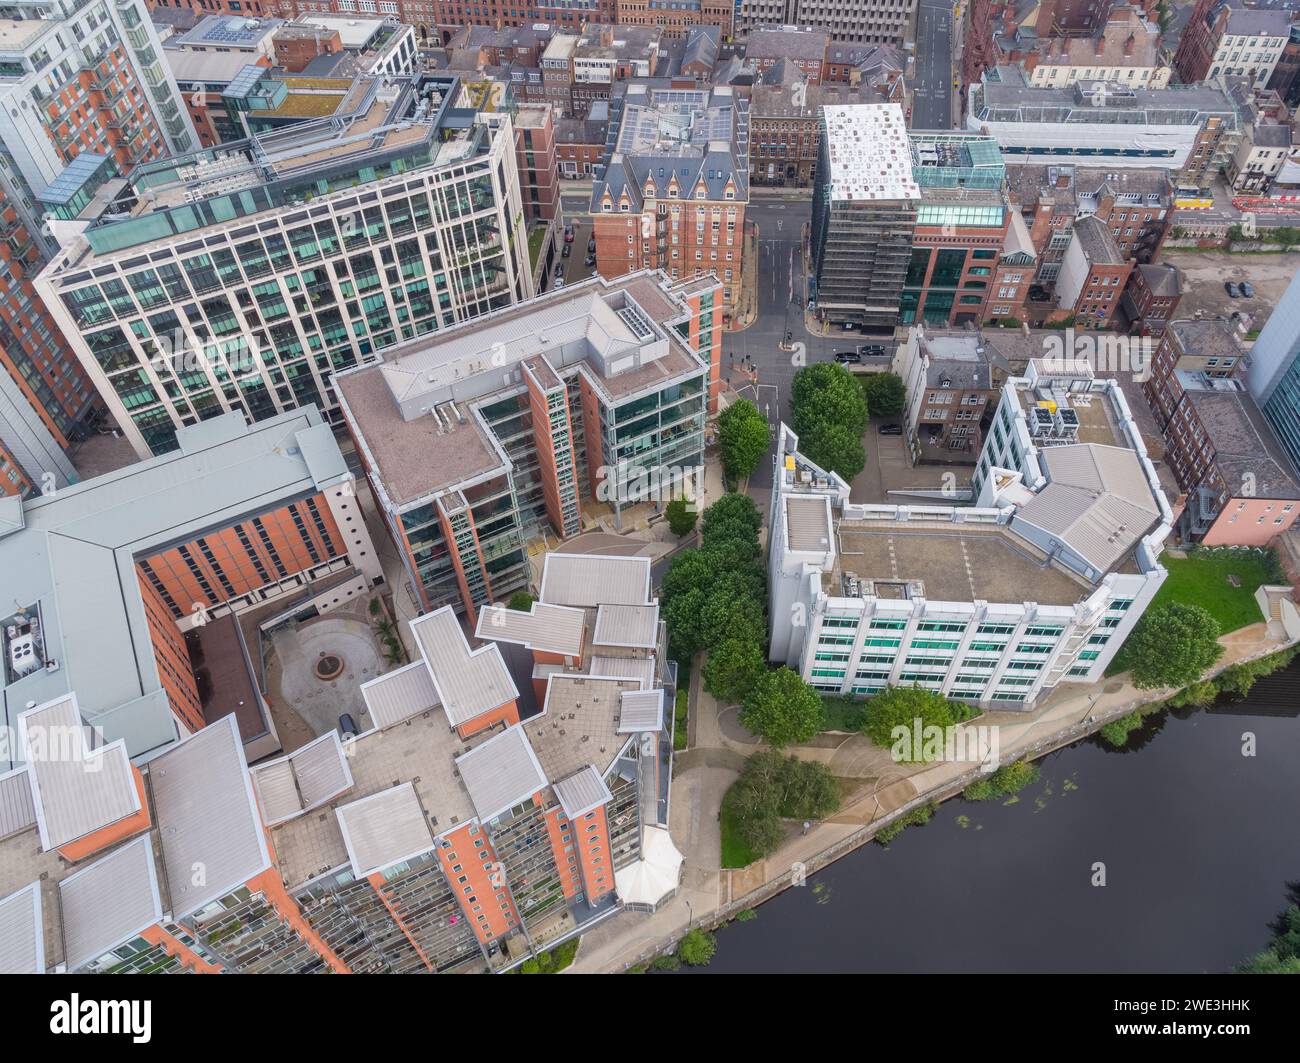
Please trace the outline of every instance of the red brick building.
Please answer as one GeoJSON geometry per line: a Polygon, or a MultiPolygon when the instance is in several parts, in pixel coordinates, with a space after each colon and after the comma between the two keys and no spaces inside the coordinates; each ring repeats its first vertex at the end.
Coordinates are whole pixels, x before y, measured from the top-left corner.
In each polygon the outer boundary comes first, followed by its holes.
{"type": "Polygon", "coordinates": [[[1169,321],[1174,320],[1182,292],[1182,278],[1177,268],[1167,264],[1140,264],[1132,272],[1122,298],[1122,309],[1131,329],[1140,331],[1144,334],[1159,337],[1163,334],[1169,321]]]}

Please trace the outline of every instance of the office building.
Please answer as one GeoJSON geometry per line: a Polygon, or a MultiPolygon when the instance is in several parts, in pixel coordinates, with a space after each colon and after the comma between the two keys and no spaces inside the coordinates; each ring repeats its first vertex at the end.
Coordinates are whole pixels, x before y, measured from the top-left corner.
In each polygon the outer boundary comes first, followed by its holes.
{"type": "Polygon", "coordinates": [[[738,0],[735,17],[736,34],[748,34],[765,27],[791,27],[824,32],[833,42],[849,44],[905,46],[916,9],[916,0],[776,0],[738,0]]]}
{"type": "MultiPolygon", "coordinates": [[[[0,499],[0,565],[9,599],[0,629],[4,652],[4,685],[0,695],[0,723],[12,730],[26,707],[77,694],[82,717],[110,743],[121,739],[130,758],[148,756],[227,714],[236,716],[242,740],[259,757],[280,748],[262,691],[255,682],[256,626],[244,633],[238,620],[254,614],[324,610],[364,592],[382,574],[338,446],[317,412],[308,408],[249,425],[235,412],[178,432],[178,450],[33,500],[0,499]]],[[[0,770],[14,751],[0,750],[0,770]]]]}
{"type": "Polygon", "coordinates": [[[617,114],[611,105],[612,150],[603,172],[594,181],[590,207],[599,273],[611,279],[644,269],[661,269],[675,281],[714,275],[721,281],[724,322],[731,321],[742,289],[745,212],[749,197],[748,164],[748,105],[728,87],[686,91],[660,85],[628,84],[617,114]]]}
{"type": "Polygon", "coordinates": [[[816,281],[816,309],[821,319],[875,331],[891,331],[898,321],[922,192],[912,173],[912,151],[901,109],[896,103],[825,107],[811,222],[811,249],[816,281]]]}
{"type": "MultiPolygon", "coordinates": [[[[504,113],[482,114],[460,107],[460,82],[456,77],[422,76],[394,81],[359,79],[333,116],[136,168],[126,177],[83,188],[84,209],[68,212],[64,245],[37,281],[38,289],[139,456],[171,450],[177,429],[235,409],[255,420],[306,405],[318,405],[332,421],[339,417],[328,376],[370,358],[384,347],[509,305],[533,294],[511,123],[504,113]]],[[[264,71],[250,66],[247,84],[232,84],[227,95],[253,87],[264,71]]]]}
{"type": "Polygon", "coordinates": [[[1025,710],[1063,683],[1095,684],[1167,575],[1158,560],[1173,517],[1117,382],[1092,379],[1086,367],[1059,368],[1033,360],[1024,375],[1006,381],[973,481],[974,506],[852,504],[844,480],[809,463],[797,450],[797,438],[782,426],[769,516],[770,659],[796,670],[824,694],[865,695],[892,685],[916,685],[990,709],[1025,710]]]}
{"type": "Polygon", "coordinates": [[[720,386],[721,302],[718,284],[711,276],[674,283],[662,274],[643,271],[613,280],[598,277],[386,352],[382,361],[338,374],[336,384],[345,420],[417,599],[428,610],[451,604],[474,617],[489,601],[504,600],[529,582],[527,542],[545,530],[566,539],[583,529],[583,504],[592,500],[619,513],[643,499],[661,503],[696,477],[704,462],[704,423],[720,386]]]}
{"type": "Polygon", "coordinates": [[[1250,366],[1246,378],[1250,392],[1276,431],[1279,438],[1294,463],[1300,464],[1300,276],[1294,278],[1272,312],[1251,350],[1250,366]]]}
{"type": "Polygon", "coordinates": [[[981,81],[969,87],[967,129],[993,135],[1010,164],[1020,162],[1061,163],[1073,161],[1103,166],[1110,170],[1158,166],[1169,171],[1177,188],[1190,196],[1202,194],[1232,157],[1242,131],[1238,107],[1224,89],[1211,83],[1155,89],[1132,88],[1120,82],[1081,81],[1064,88],[1032,87],[1018,67],[1000,65],[985,72],[981,81]]]}
{"type": "Polygon", "coordinates": [[[119,741],[91,750],[75,693],[34,706],[18,720],[24,750],[35,754],[43,737],[58,727],[70,756],[52,764],[33,754],[21,768],[0,776],[0,971],[7,973],[456,973],[506,970],[626,909],[653,911],[676,893],[683,860],[666,828],[672,761],[671,716],[665,713],[664,631],[650,589],[649,559],[551,555],[546,562],[539,601],[529,613],[485,614],[473,649],[449,608],[410,621],[418,659],[363,684],[365,730],[344,746],[332,730],[280,757],[249,766],[233,718],[216,721],[142,765],[133,764],[119,741]],[[521,722],[520,705],[533,694],[516,688],[501,649],[531,654],[541,710],[521,722]]]}

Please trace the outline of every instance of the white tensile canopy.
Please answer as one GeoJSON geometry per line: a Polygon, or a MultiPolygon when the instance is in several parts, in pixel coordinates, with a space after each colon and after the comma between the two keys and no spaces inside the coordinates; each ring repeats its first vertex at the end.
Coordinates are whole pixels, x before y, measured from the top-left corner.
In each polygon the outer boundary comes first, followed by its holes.
{"type": "Polygon", "coordinates": [[[678,886],[683,857],[674,844],[667,830],[659,827],[648,826],[644,829],[641,859],[616,873],[616,891],[625,904],[655,906],[678,886]]]}

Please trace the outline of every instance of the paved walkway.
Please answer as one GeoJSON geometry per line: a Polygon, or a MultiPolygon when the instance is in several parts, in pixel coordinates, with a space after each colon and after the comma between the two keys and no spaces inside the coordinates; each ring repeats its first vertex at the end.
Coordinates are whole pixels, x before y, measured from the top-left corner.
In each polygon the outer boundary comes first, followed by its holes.
{"type": "MultiPolygon", "coordinates": [[[[798,867],[820,865],[827,849],[853,845],[865,827],[926,794],[950,796],[965,786],[965,777],[979,767],[966,762],[910,766],[894,764],[887,751],[874,747],[861,735],[826,735],[789,751],[801,758],[829,763],[834,774],[862,783],[838,813],[802,835],[792,824],[785,843],[770,857],[741,870],[720,870],[720,836],[717,819],[723,795],[756,745],[735,718],[735,706],[720,705],[701,687],[698,661],[692,671],[690,750],[677,755],[672,794],[671,832],[685,858],[683,887],[673,901],[652,916],[626,913],[586,936],[572,970],[576,973],[614,972],[647,960],[670,945],[691,925],[714,922],[723,908],[754,891],[777,889],[798,867]]],[[[1172,695],[1175,689],[1140,691],[1123,675],[1105,680],[1099,687],[1062,686],[1030,713],[985,713],[975,723],[998,728],[1001,762],[1007,763],[1024,756],[1035,757],[1092,732],[1101,723],[1172,695]]],[[[1287,644],[1269,635],[1267,625],[1259,623],[1225,636],[1220,668],[1278,651],[1287,644]]]]}

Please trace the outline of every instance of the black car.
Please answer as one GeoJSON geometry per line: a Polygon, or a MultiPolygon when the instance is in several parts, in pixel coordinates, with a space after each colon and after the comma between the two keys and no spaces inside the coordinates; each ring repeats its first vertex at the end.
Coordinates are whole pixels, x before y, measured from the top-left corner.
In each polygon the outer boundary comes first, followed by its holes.
{"type": "Polygon", "coordinates": [[[841,364],[859,364],[861,361],[861,355],[855,351],[838,351],[833,354],[834,360],[841,364]]]}
{"type": "Polygon", "coordinates": [[[1232,282],[1225,282],[1225,289],[1228,296],[1233,299],[1240,297],[1241,292],[1236,283],[1232,282]]]}
{"type": "Polygon", "coordinates": [[[1240,292],[1242,297],[1247,298],[1255,298],[1255,291],[1252,285],[1247,282],[1242,282],[1240,285],[1240,292]]]}
{"type": "Polygon", "coordinates": [[[886,349],[883,344],[873,343],[860,345],[857,349],[857,353],[861,356],[866,357],[878,357],[886,354],[886,349]]]}
{"type": "Polygon", "coordinates": [[[881,435],[901,435],[903,431],[901,425],[895,424],[885,424],[878,427],[878,433],[881,435]]]}
{"type": "Polygon", "coordinates": [[[593,236],[589,241],[587,249],[589,254],[595,254],[596,250],[596,242],[593,236]]]}
{"type": "Polygon", "coordinates": [[[586,267],[590,268],[595,266],[597,260],[595,254],[589,254],[586,258],[584,263],[586,267]]]}
{"type": "Polygon", "coordinates": [[[570,257],[571,251],[571,245],[567,243],[563,245],[562,254],[561,258],[566,258],[570,257]]]}

